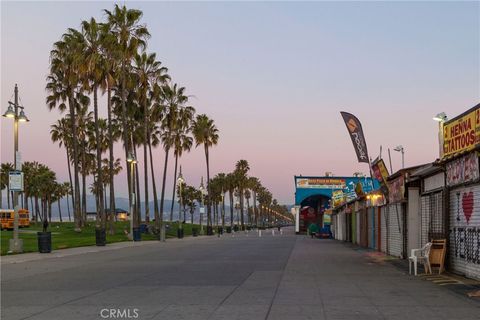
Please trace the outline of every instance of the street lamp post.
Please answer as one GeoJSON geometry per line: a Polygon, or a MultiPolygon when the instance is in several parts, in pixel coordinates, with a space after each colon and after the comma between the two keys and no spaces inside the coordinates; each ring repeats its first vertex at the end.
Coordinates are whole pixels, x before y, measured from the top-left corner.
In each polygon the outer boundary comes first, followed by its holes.
{"type": "MultiPolygon", "coordinates": [[[[15,83],[14,94],[14,101],[13,103],[9,101],[9,105],[6,112],[3,116],[7,118],[12,118],[14,121],[14,161],[15,171],[21,171],[21,167],[20,160],[18,157],[19,143],[18,144],[19,136],[19,122],[27,122],[29,121],[24,112],[24,107],[19,105],[18,96],[18,87],[15,83]]],[[[19,253],[23,252],[23,240],[19,238],[19,219],[18,215],[19,211],[19,192],[14,190],[14,199],[13,203],[14,207],[14,224],[13,239],[10,239],[9,244],[9,250],[14,253],[19,253]]]]}
{"type": "Polygon", "coordinates": [[[182,188],[185,181],[182,175],[182,170],[180,165],[180,170],[179,175],[177,181],[177,183],[179,187],[179,219],[178,223],[179,223],[177,231],[177,237],[179,238],[183,238],[183,224],[181,220],[181,214],[183,199],[182,188]]]}
{"type": "Polygon", "coordinates": [[[402,170],[404,167],[404,147],[402,145],[398,145],[398,146],[394,148],[394,151],[401,152],[402,158],[402,170]]]}
{"type": "Polygon", "coordinates": [[[130,163],[130,175],[131,173],[130,180],[131,199],[130,202],[130,227],[129,240],[134,240],[133,233],[133,216],[135,200],[134,181],[134,167],[137,162],[136,158],[135,158],[134,154],[130,153],[127,158],[127,162],[130,163]]]}

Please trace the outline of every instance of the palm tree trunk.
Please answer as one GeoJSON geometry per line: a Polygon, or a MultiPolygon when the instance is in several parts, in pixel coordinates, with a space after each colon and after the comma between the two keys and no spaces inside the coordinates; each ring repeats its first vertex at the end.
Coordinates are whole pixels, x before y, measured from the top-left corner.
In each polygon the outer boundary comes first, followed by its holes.
{"type": "Polygon", "coordinates": [[[102,172],[102,159],[101,140],[98,119],[98,104],[97,87],[95,84],[93,89],[94,105],[94,122],[95,128],[96,146],[97,178],[96,176],[97,184],[97,194],[98,200],[97,215],[97,219],[100,223],[100,225],[95,226],[103,230],[106,228],[106,217],[104,209],[103,179],[102,172]]]}
{"type": "Polygon", "coordinates": [[[230,226],[233,227],[234,217],[234,208],[233,191],[231,190],[229,190],[229,194],[230,208],[230,226]]]}
{"type": "MultiPolygon", "coordinates": [[[[112,116],[111,97],[111,90],[110,83],[108,83],[107,94],[108,131],[109,141],[109,192],[110,196],[109,203],[110,203],[109,208],[109,234],[112,235],[115,233],[114,217],[116,212],[115,203],[114,180],[114,151],[113,146],[114,142],[113,135],[112,116]]],[[[127,168],[129,167],[127,162],[127,168]]]]}
{"type": "Polygon", "coordinates": [[[83,141],[82,156],[82,226],[85,226],[86,222],[86,210],[87,212],[86,203],[87,205],[86,196],[87,187],[86,182],[86,143],[87,142],[83,141]]]}
{"type": "Polygon", "coordinates": [[[67,199],[66,203],[67,201],[67,209],[69,222],[71,222],[70,206],[69,205],[69,197],[68,192],[65,194],[67,198],[66,201],[67,199]]]}
{"type": "Polygon", "coordinates": [[[145,204],[145,219],[146,223],[150,223],[149,203],[148,180],[148,162],[147,155],[148,133],[148,110],[147,105],[148,104],[144,103],[144,139],[143,143],[144,159],[144,174],[145,188],[144,192],[145,204]]]}
{"type": "Polygon", "coordinates": [[[249,198],[246,198],[247,210],[247,225],[251,225],[251,215],[250,211],[249,198]]]}
{"type": "Polygon", "coordinates": [[[164,170],[163,174],[162,189],[161,193],[160,210],[160,215],[161,223],[163,223],[163,216],[164,200],[165,190],[166,178],[167,170],[168,158],[169,150],[168,148],[165,152],[164,170]]]}
{"type": "Polygon", "coordinates": [[[254,214],[253,220],[255,223],[255,225],[258,225],[258,218],[256,200],[256,193],[257,192],[253,191],[253,216],[254,214]]]}
{"type": "Polygon", "coordinates": [[[242,231],[244,228],[244,191],[242,188],[240,191],[240,211],[241,225],[242,231]]]}
{"type": "Polygon", "coordinates": [[[225,194],[224,192],[222,199],[222,228],[225,228],[225,194]]]}
{"type": "Polygon", "coordinates": [[[60,222],[63,222],[61,209],[61,205],[60,204],[61,199],[62,198],[58,199],[57,204],[58,204],[59,216],[60,222]]]}
{"type": "MultiPolygon", "coordinates": [[[[135,168],[135,182],[134,189],[136,186],[136,226],[134,223],[134,227],[138,227],[141,223],[141,203],[140,205],[141,198],[140,194],[139,173],[138,165],[136,165],[135,168]]],[[[135,158],[135,159],[139,159],[137,157],[137,149],[135,145],[134,145],[132,140],[132,147],[134,152],[135,158]]]]}
{"type": "MultiPolygon", "coordinates": [[[[132,192],[133,192],[131,184],[131,173],[130,164],[127,160],[129,156],[130,151],[129,146],[129,136],[130,136],[128,128],[127,117],[126,101],[125,90],[126,83],[125,74],[126,72],[125,67],[125,63],[126,62],[122,61],[121,84],[121,104],[122,110],[121,114],[122,114],[121,118],[123,126],[122,134],[124,143],[125,155],[125,160],[127,171],[126,169],[127,177],[127,182],[129,194],[129,203],[132,208],[132,192]]],[[[131,212],[132,217],[133,219],[133,212],[131,212]]]]}
{"type": "Polygon", "coordinates": [[[150,164],[152,181],[152,185],[154,202],[154,211],[155,223],[155,227],[157,231],[160,230],[160,224],[159,211],[158,198],[157,194],[155,177],[154,172],[153,160],[150,135],[148,138],[148,143],[150,160],[150,164]]]}
{"type": "Polygon", "coordinates": [[[3,207],[3,190],[2,188],[4,187],[0,187],[0,209],[4,208],[3,207]]]}
{"type": "MultiPolygon", "coordinates": [[[[67,161],[67,166],[69,175],[70,189],[71,196],[72,202],[72,208],[75,208],[75,202],[74,204],[75,199],[74,194],[74,190],[72,178],[70,159],[70,153],[67,146],[64,147],[66,147],[67,161]]],[[[75,220],[75,214],[74,216],[74,222],[75,220]]],[[[68,206],[68,202],[67,200],[67,204],[68,206]]],[[[68,196],[67,199],[68,201],[68,196]]],[[[70,212],[69,215],[70,217],[70,212]]]]}
{"type": "Polygon", "coordinates": [[[193,222],[194,211],[191,210],[190,214],[191,212],[191,223],[193,227],[194,220],[193,222]]]}
{"type": "Polygon", "coordinates": [[[40,210],[39,207],[39,201],[38,196],[35,196],[35,221],[38,222],[39,210],[40,210]]]}
{"type": "Polygon", "coordinates": [[[175,162],[173,187],[172,200],[170,216],[170,220],[173,221],[173,214],[175,201],[176,191],[177,172],[178,166],[178,155],[175,155],[175,162]]]}
{"type": "MultiPolygon", "coordinates": [[[[209,159],[208,146],[205,145],[205,155],[206,159],[207,175],[207,192],[210,198],[210,188],[209,189],[210,183],[210,176],[209,163],[209,159]]],[[[207,202],[207,227],[210,226],[211,228],[212,224],[211,217],[211,212],[210,199],[207,202]]]]}
{"type": "Polygon", "coordinates": [[[81,221],[80,204],[80,192],[79,173],[79,169],[78,165],[79,161],[78,152],[78,143],[76,138],[77,136],[77,127],[75,113],[75,107],[73,99],[73,92],[70,92],[69,103],[70,120],[71,124],[72,135],[75,139],[72,139],[73,151],[73,159],[74,175],[75,183],[72,187],[74,190],[74,197],[72,197],[74,205],[74,215],[75,231],[80,232],[82,225],[81,221]]]}

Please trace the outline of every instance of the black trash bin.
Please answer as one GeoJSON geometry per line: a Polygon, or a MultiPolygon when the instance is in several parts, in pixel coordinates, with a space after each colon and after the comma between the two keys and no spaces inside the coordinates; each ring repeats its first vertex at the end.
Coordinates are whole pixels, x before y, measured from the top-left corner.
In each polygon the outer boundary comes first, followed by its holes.
{"type": "Polygon", "coordinates": [[[217,230],[218,230],[218,234],[222,235],[223,233],[223,227],[219,226],[217,230]]]}
{"type": "Polygon", "coordinates": [[[140,228],[133,228],[133,241],[141,241],[141,233],[140,228]]]}
{"type": "Polygon", "coordinates": [[[50,253],[51,251],[51,232],[37,232],[38,244],[38,249],[40,253],[50,253]]]}
{"type": "Polygon", "coordinates": [[[198,229],[196,228],[192,228],[192,235],[193,237],[197,237],[198,235],[198,229]]]}
{"type": "Polygon", "coordinates": [[[237,232],[239,231],[239,226],[238,225],[234,225],[233,229],[236,233],[237,232]]]}
{"type": "Polygon", "coordinates": [[[106,230],[104,229],[97,229],[95,230],[96,242],[96,246],[105,246],[106,244],[106,230]]]}
{"type": "Polygon", "coordinates": [[[177,237],[180,239],[184,237],[184,230],[183,228],[179,229],[181,228],[177,229],[177,237]]]}
{"type": "Polygon", "coordinates": [[[226,232],[229,233],[233,232],[232,231],[232,227],[231,226],[227,226],[226,228],[226,232]]]}
{"type": "Polygon", "coordinates": [[[211,226],[207,226],[207,235],[211,236],[212,234],[213,236],[213,227],[211,226]]]}

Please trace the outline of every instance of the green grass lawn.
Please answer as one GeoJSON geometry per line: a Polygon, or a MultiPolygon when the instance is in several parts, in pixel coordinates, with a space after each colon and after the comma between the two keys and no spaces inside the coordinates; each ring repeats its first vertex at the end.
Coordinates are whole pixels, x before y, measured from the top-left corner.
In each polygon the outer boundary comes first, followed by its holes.
{"type": "MultiPolygon", "coordinates": [[[[79,233],[74,231],[74,222],[54,222],[50,224],[49,229],[52,233],[52,250],[69,248],[95,245],[95,222],[88,222],[86,227],[79,233]]],[[[36,223],[27,228],[20,229],[20,237],[23,241],[24,252],[38,252],[37,235],[37,231],[42,231],[42,223],[36,223]]],[[[107,244],[116,242],[129,241],[127,235],[125,235],[124,230],[129,230],[129,222],[115,222],[115,234],[110,236],[107,232],[107,244]]],[[[6,255],[8,251],[9,241],[13,236],[13,231],[4,230],[0,232],[1,248],[1,255],[6,255]]],[[[176,237],[178,224],[167,222],[170,227],[167,232],[167,238],[176,237]]],[[[184,224],[184,236],[192,236],[192,227],[199,227],[197,225],[184,224]]],[[[148,234],[142,234],[142,240],[156,240],[155,236],[148,234]]]]}

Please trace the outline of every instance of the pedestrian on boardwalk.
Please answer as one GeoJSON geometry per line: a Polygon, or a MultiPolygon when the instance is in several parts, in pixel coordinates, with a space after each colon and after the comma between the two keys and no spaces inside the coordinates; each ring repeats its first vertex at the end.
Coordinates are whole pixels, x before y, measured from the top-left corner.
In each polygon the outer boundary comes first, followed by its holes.
{"type": "Polygon", "coordinates": [[[308,228],[309,233],[312,239],[313,239],[315,235],[318,231],[318,227],[316,223],[311,223],[308,228]]]}

